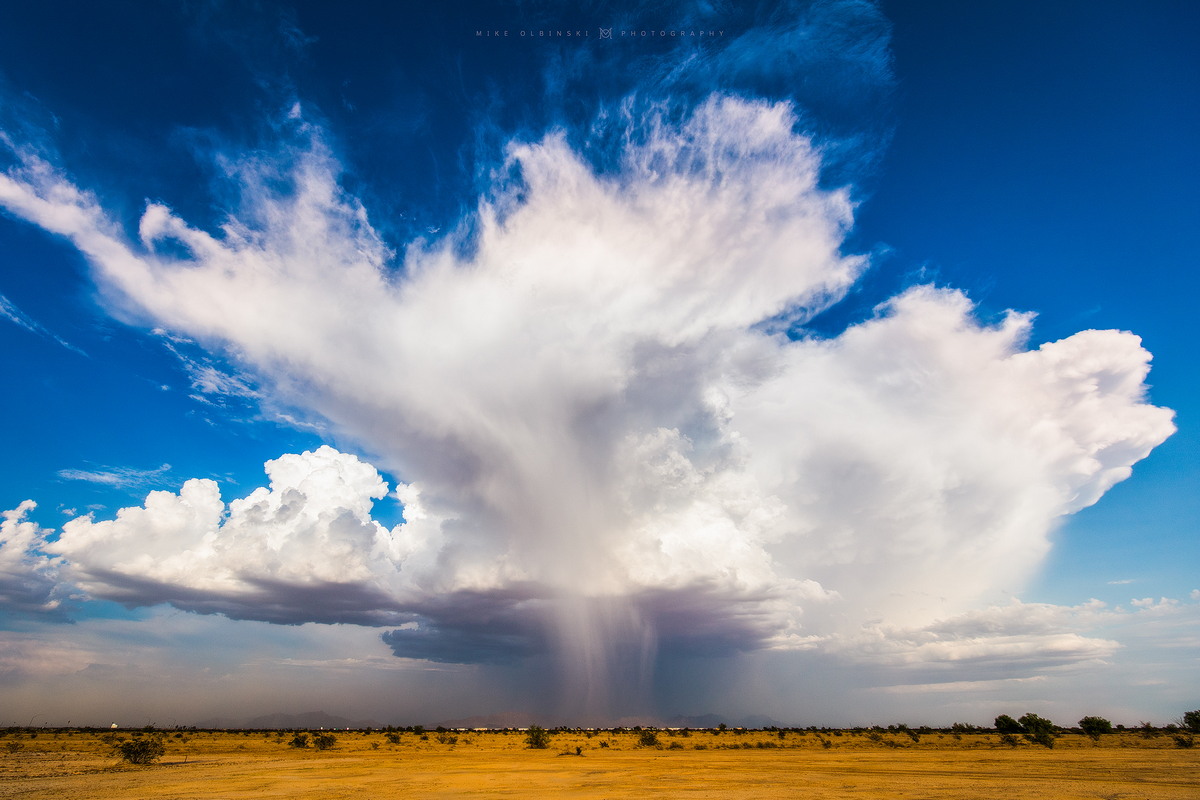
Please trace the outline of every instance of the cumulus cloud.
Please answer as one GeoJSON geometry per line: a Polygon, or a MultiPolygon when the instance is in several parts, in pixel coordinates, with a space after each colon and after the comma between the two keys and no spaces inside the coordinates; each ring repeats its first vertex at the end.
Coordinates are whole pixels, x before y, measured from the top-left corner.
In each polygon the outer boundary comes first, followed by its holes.
{"type": "Polygon", "coordinates": [[[25,500],[15,509],[4,511],[0,523],[0,609],[18,613],[57,617],[63,616],[64,589],[60,586],[58,574],[60,560],[45,552],[47,531],[25,517],[37,506],[32,500],[25,500]]]}
{"type": "Polygon", "coordinates": [[[96,521],[87,516],[68,521],[56,541],[44,546],[68,561],[64,576],[91,595],[136,605],[168,603],[187,610],[282,623],[314,621],[377,624],[408,620],[397,613],[394,585],[400,578],[395,555],[403,550],[404,524],[390,532],[369,517],[372,502],[387,491],[377,471],[353,457],[324,446],[314,452],[284,456],[265,465],[271,484],[226,505],[214,480],[187,480],[179,493],[152,491],[141,508],[123,508],[113,520],[96,521]]]}
{"type": "MultiPolygon", "coordinates": [[[[1145,402],[1149,355],[1129,332],[1088,331],[1029,350],[1031,315],[1011,312],[997,324],[982,324],[961,292],[922,285],[888,301],[873,318],[830,338],[785,336],[844,295],[866,263],[841,251],[853,209],[847,190],[821,187],[821,158],[790,105],[714,95],[681,122],[632,118],[619,169],[601,174],[554,131],[538,141],[514,141],[466,232],[392,251],[371,225],[365,207],[338,185],[339,165],[317,130],[296,118],[293,143],[274,159],[259,155],[225,164],[243,199],[218,232],[197,230],[163,204],[148,205],[132,242],[97,201],[33,151],[14,148],[19,164],[0,178],[0,205],[75,244],[108,290],[153,323],[228,352],[273,395],[314,414],[403,480],[406,523],[388,530],[370,517],[371,504],[388,491],[373,466],[328,448],[268,463],[271,486],[225,505],[212,481],[191,481],[106,521],[79,519],[66,524],[53,552],[69,560],[70,578],[95,596],[280,622],[337,621],[397,625],[384,639],[398,654],[437,660],[501,661],[535,653],[558,653],[570,683],[602,684],[616,662],[652,663],[659,649],[702,653],[839,646],[866,631],[918,630],[1014,593],[1043,559],[1055,520],[1093,503],[1173,431],[1170,412],[1145,402]]],[[[971,644],[915,639],[908,649],[917,659],[1088,658],[1104,654],[1110,643],[1049,634],[971,644]]]]}

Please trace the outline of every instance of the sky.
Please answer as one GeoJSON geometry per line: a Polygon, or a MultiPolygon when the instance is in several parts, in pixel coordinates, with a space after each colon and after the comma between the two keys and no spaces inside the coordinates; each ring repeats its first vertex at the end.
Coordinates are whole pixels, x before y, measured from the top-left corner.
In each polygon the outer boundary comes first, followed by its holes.
{"type": "Polygon", "coordinates": [[[174,724],[316,710],[391,725],[511,712],[573,725],[700,715],[793,725],[988,723],[1000,713],[1164,723],[1200,704],[1200,580],[1194,232],[1200,132],[1200,12],[1191,2],[807,2],[587,3],[61,2],[0,5],[0,364],[9,378],[0,399],[0,724],[174,724]]]}

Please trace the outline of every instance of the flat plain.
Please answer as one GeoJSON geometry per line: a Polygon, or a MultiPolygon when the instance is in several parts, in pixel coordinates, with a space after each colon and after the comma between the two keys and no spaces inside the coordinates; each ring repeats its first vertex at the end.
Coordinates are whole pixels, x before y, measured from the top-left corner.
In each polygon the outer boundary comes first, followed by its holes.
{"type": "Polygon", "coordinates": [[[553,732],[548,749],[530,750],[521,731],[459,732],[387,735],[380,731],[333,731],[337,744],[324,751],[289,746],[294,733],[270,731],[174,731],[147,733],[47,729],[6,733],[0,740],[0,798],[79,800],[235,798],[314,798],[468,797],[553,796],[587,798],[679,797],[690,798],[771,797],[921,799],[1005,798],[1009,800],[1143,800],[1200,798],[1200,748],[1180,749],[1170,736],[1116,733],[1093,740],[1081,734],[1063,734],[1050,749],[1021,740],[1014,745],[988,733],[925,733],[916,740],[903,732],[853,731],[723,731],[658,731],[656,746],[641,746],[638,732],[553,732]],[[115,740],[161,735],[167,751],[157,763],[139,766],[123,762],[112,751],[115,740]]]}

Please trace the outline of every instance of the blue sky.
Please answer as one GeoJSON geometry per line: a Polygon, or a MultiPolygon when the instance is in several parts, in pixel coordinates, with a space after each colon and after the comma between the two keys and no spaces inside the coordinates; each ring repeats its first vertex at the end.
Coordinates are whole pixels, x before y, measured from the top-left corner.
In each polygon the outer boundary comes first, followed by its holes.
{"type": "Polygon", "coordinates": [[[11,390],[0,395],[5,452],[0,507],[11,510],[0,549],[1,691],[16,715],[99,721],[134,703],[138,717],[193,720],[322,705],[350,716],[419,721],[514,709],[574,719],[765,714],[793,724],[984,721],[1029,709],[1066,724],[1086,713],[1164,721],[1196,704],[1197,582],[1194,274],[1186,234],[1197,220],[1197,11],[1188,4],[911,2],[598,4],[566,13],[548,4],[202,4],[48,4],[0,9],[0,343],[11,390]]]}

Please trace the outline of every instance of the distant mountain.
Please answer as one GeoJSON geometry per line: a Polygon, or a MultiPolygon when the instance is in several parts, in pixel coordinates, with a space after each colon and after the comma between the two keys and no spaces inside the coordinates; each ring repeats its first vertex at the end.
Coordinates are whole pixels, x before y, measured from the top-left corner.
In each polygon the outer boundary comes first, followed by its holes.
{"type": "Polygon", "coordinates": [[[522,728],[534,724],[550,729],[559,726],[574,727],[631,728],[637,726],[646,727],[715,728],[724,723],[730,727],[758,728],[783,727],[776,719],[763,715],[750,715],[739,718],[730,718],[711,713],[699,715],[681,715],[666,720],[648,716],[628,716],[617,719],[582,721],[566,721],[549,715],[522,711],[507,711],[501,713],[446,720],[438,723],[442,728],[522,728]]]}
{"type": "Polygon", "coordinates": [[[708,713],[708,714],[689,716],[678,716],[671,719],[665,724],[669,727],[708,728],[715,728],[723,723],[730,727],[739,727],[751,729],[760,729],[772,727],[784,727],[782,723],[768,716],[762,715],[750,715],[738,718],[729,718],[720,716],[716,714],[708,713]]]}
{"type": "Polygon", "coordinates": [[[715,728],[726,720],[721,717],[712,713],[700,715],[690,716],[677,716],[667,721],[667,727],[693,728],[715,728]]]}
{"type": "Polygon", "coordinates": [[[739,725],[746,728],[759,729],[774,727],[787,727],[782,723],[766,715],[750,715],[739,720],[739,725]]]}
{"type": "MultiPolygon", "coordinates": [[[[679,715],[666,720],[648,716],[631,716],[613,720],[565,720],[554,715],[525,711],[511,710],[497,713],[445,720],[428,727],[460,728],[524,728],[532,724],[539,725],[548,729],[561,726],[574,727],[660,727],[715,728],[724,723],[731,727],[760,728],[783,727],[782,723],[763,715],[751,715],[740,718],[730,718],[711,713],[696,715],[679,715]]],[[[382,728],[382,724],[374,720],[354,720],[320,711],[312,711],[296,714],[276,713],[259,716],[249,719],[214,718],[198,722],[196,727],[214,729],[343,729],[382,728]]]]}
{"type": "Polygon", "coordinates": [[[213,719],[202,721],[196,725],[200,728],[229,729],[340,729],[381,728],[380,723],[372,720],[353,720],[319,711],[311,711],[297,714],[277,713],[259,716],[248,720],[213,719]]]}
{"type": "Polygon", "coordinates": [[[442,728],[521,728],[534,724],[544,727],[553,727],[560,723],[554,723],[544,715],[521,711],[507,711],[488,715],[480,715],[457,719],[447,720],[437,724],[442,728]]]}

